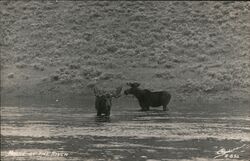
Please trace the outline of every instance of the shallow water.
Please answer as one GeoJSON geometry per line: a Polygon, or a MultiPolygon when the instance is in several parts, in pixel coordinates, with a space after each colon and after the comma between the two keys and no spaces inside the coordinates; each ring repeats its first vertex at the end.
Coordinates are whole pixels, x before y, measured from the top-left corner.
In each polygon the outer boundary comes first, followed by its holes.
{"type": "Polygon", "coordinates": [[[170,104],[171,111],[163,112],[161,108],[153,108],[147,112],[142,112],[138,111],[139,107],[136,101],[132,97],[121,98],[118,100],[113,100],[113,105],[110,118],[97,118],[94,107],[94,97],[82,98],[70,98],[66,100],[62,100],[51,97],[50,99],[46,98],[17,98],[4,101],[1,108],[1,135],[2,139],[1,144],[2,151],[1,160],[28,160],[32,161],[37,160],[149,160],[202,160],[227,159],[250,160],[250,110],[247,104],[215,105],[178,105],[170,104]]]}

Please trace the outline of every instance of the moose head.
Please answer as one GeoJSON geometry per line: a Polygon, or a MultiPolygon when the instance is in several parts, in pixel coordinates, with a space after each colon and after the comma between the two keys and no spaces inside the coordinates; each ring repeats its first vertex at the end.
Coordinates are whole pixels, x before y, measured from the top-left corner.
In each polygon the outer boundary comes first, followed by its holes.
{"type": "Polygon", "coordinates": [[[96,87],[95,86],[93,90],[96,97],[95,103],[95,107],[97,111],[97,116],[101,116],[102,114],[106,114],[104,115],[108,116],[110,115],[110,111],[112,104],[112,98],[117,98],[121,96],[122,87],[118,87],[114,90],[108,90],[110,91],[105,90],[101,90],[96,87]]]}
{"type": "Polygon", "coordinates": [[[134,82],[135,83],[129,82],[126,84],[131,87],[131,88],[124,91],[125,96],[126,95],[131,94],[135,94],[138,90],[139,85],[140,87],[140,83],[134,82]]]}

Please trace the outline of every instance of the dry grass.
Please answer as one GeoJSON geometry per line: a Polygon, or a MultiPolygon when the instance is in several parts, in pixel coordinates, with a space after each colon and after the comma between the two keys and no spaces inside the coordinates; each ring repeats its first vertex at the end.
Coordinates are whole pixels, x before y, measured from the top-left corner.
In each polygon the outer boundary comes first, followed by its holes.
{"type": "MultiPolygon", "coordinates": [[[[67,83],[75,86],[76,82],[82,82],[81,87],[85,86],[94,79],[98,79],[98,83],[102,84],[115,83],[124,83],[129,80],[134,80],[148,84],[153,88],[157,88],[161,85],[163,89],[172,89],[180,95],[184,92],[214,93],[223,91],[227,93],[237,89],[249,89],[250,83],[250,40],[250,2],[234,2],[230,3],[222,2],[131,2],[124,1],[118,2],[113,1],[109,2],[57,2],[49,1],[45,2],[31,1],[27,2],[19,1],[5,1],[0,4],[1,28],[1,67],[10,73],[14,72],[7,68],[14,66],[22,71],[22,75],[29,75],[29,80],[34,79],[23,69],[30,68],[37,71],[43,78],[47,78],[47,86],[56,81],[63,84],[67,83]],[[142,68],[149,72],[141,72],[142,68]],[[59,71],[54,71],[55,67],[59,71]]],[[[19,81],[15,76],[12,81],[19,81]]],[[[2,78],[7,80],[8,74],[2,78]]]]}

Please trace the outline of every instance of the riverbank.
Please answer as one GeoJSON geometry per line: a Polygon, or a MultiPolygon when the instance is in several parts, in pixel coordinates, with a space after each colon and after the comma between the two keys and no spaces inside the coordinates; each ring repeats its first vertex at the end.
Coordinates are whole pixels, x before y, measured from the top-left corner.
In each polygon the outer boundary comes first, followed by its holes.
{"type": "Polygon", "coordinates": [[[92,95],[91,86],[96,85],[103,88],[114,88],[121,85],[126,88],[126,82],[136,81],[141,83],[141,87],[155,91],[160,90],[167,90],[172,94],[175,101],[196,102],[200,100],[212,102],[229,101],[248,101],[250,97],[250,57],[249,30],[250,2],[120,2],[55,2],[51,1],[43,2],[24,2],[20,1],[12,2],[5,1],[0,4],[1,24],[1,96],[54,96],[63,98],[68,95],[92,95]]]}

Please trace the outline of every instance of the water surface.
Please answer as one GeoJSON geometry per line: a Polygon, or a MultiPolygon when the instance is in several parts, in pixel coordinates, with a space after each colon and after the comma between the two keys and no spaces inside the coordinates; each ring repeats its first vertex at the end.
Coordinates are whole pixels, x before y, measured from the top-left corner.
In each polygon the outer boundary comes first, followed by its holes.
{"type": "Polygon", "coordinates": [[[68,160],[155,160],[201,160],[226,159],[250,160],[250,110],[247,104],[233,104],[227,105],[223,104],[209,105],[200,104],[190,105],[178,105],[170,104],[171,111],[163,112],[161,108],[153,108],[147,112],[140,112],[138,104],[135,99],[128,97],[124,97],[117,100],[113,100],[113,105],[110,118],[103,117],[97,119],[94,107],[94,97],[89,97],[75,98],[73,97],[62,100],[51,97],[50,99],[41,98],[13,98],[13,100],[6,100],[2,103],[1,112],[1,134],[2,138],[1,145],[2,151],[1,160],[68,160]]]}

